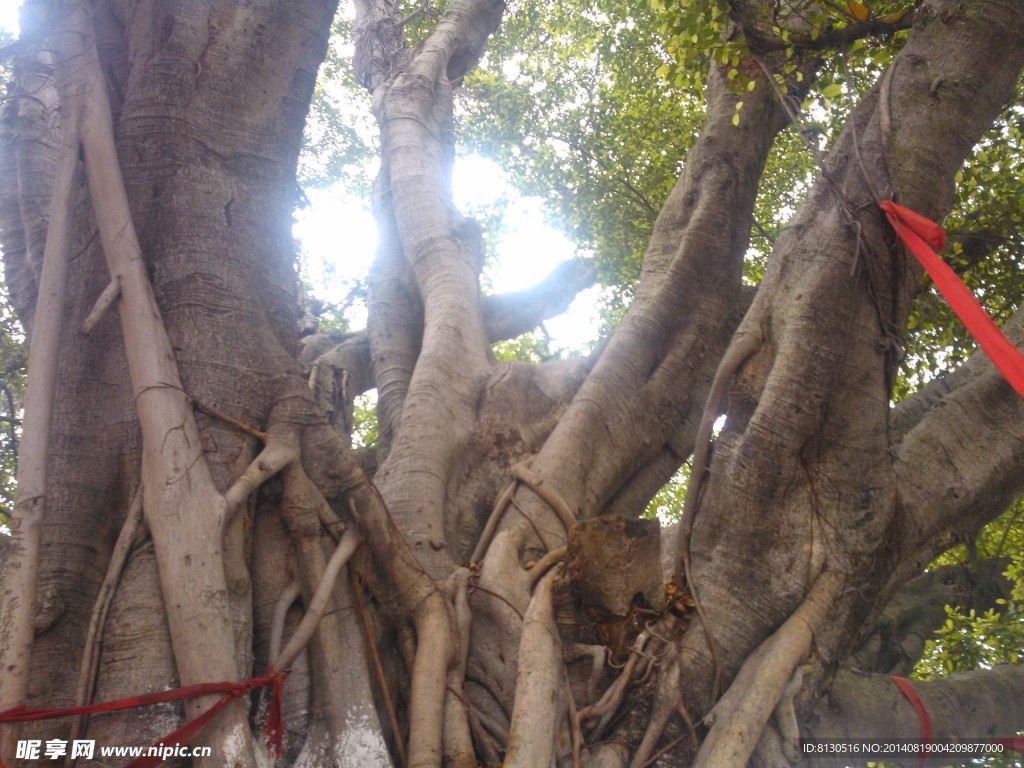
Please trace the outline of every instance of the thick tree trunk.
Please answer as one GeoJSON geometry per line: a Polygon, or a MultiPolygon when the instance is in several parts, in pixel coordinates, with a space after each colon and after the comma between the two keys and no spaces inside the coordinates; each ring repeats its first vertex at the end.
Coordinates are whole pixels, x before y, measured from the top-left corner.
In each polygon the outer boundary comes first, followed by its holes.
{"type": "MultiPolygon", "coordinates": [[[[289,766],[453,766],[648,765],[659,750],[674,765],[782,764],[795,729],[837,737],[849,712],[867,736],[886,725],[879,706],[856,709],[855,696],[898,702],[882,681],[836,672],[851,658],[877,672],[905,671],[912,628],[893,603],[885,621],[907,630],[895,650],[869,631],[891,596],[951,539],[995,516],[1024,486],[1023,404],[982,359],[890,414],[889,391],[918,271],[898,250],[876,204],[884,194],[937,219],[948,209],[955,171],[1004,103],[1024,64],[1024,9],[1000,0],[923,2],[905,48],[852,115],[801,210],[779,237],[764,281],[751,304],[740,279],[760,176],[776,136],[792,118],[773,85],[783,54],[753,50],[741,63],[752,80],[739,119],[726,65],[712,65],[707,88],[707,120],[657,221],[631,309],[613,336],[589,358],[532,365],[495,363],[488,344],[529,324],[564,297],[548,291],[481,302],[482,232],[452,204],[453,90],[478,59],[505,9],[493,0],[453,0],[415,48],[406,45],[406,20],[390,0],[357,1],[356,66],[380,126],[382,163],[374,194],[382,245],[370,281],[370,328],[325,350],[316,339],[300,357],[294,248],[289,231],[302,126],[335,8],[333,2],[125,1],[72,7],[83,32],[59,45],[59,5],[29,3],[13,96],[5,108],[0,216],[9,289],[22,317],[40,305],[41,257],[59,159],[58,133],[76,78],[91,78],[82,139],[84,170],[72,175],[71,250],[45,491],[38,582],[6,574],[0,664],[28,663],[28,690],[0,686],[5,705],[70,706],[79,687],[99,700],[292,668],[284,688],[289,766]],[[306,364],[345,369],[360,391],[377,386],[381,431],[372,483],[306,382],[306,364]],[[692,451],[695,464],[680,540],[634,521],[651,496],[692,451]],[[86,656],[99,659],[80,684],[79,659],[110,563],[108,621],[86,656]],[[974,427],[942,406],[997,406],[1007,420],[974,427]],[[114,278],[121,298],[87,333],[79,329],[114,278]],[[66,46],[80,46],[74,76],[55,75],[66,46]],[[121,527],[140,493],[144,533],[121,527]],[[728,419],[710,451],[711,425],[720,412],[728,419]]],[[[83,732],[105,745],[155,741],[210,701],[93,718],[83,732]]],[[[250,711],[236,702],[200,738],[215,754],[196,765],[267,764],[250,711]]],[[[976,689],[1021,701],[1017,670],[978,677],[976,689]]],[[[735,30],[756,44],[759,3],[733,3],[735,30]]],[[[787,88],[796,97],[813,81],[818,54],[803,52],[787,88]]],[[[946,724],[961,717],[939,682],[925,692],[946,724]]],[[[47,721],[17,730],[20,737],[66,738],[66,724],[47,721]]],[[[986,709],[985,727],[1016,728],[1009,705],[986,709]]],[[[912,733],[913,719],[904,705],[898,728],[912,733]]]]}

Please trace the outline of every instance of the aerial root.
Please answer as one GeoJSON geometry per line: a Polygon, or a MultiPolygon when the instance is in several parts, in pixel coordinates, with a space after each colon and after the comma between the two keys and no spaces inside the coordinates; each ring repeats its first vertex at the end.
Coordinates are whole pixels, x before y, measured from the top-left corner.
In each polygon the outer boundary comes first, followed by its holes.
{"type": "MultiPolygon", "coordinates": [[[[839,580],[836,574],[828,572],[818,577],[804,601],[777,631],[760,645],[745,661],[733,683],[704,720],[711,728],[694,763],[694,768],[727,768],[738,765],[746,765],[758,744],[765,726],[787,697],[790,705],[801,684],[801,676],[794,673],[810,651],[816,630],[824,621],[839,590],[839,580]]],[[[782,718],[790,728],[789,714],[783,705],[782,718]]]]}
{"type": "Polygon", "coordinates": [[[675,581],[682,583],[683,578],[693,600],[696,612],[706,635],[715,671],[711,700],[716,700],[721,687],[721,665],[716,641],[705,613],[692,576],[690,542],[694,523],[701,499],[705,472],[710,462],[710,446],[714,424],[718,417],[728,386],[742,365],[762,346],[763,336],[759,329],[752,332],[740,330],[735,333],[718,366],[704,407],[694,444],[691,479],[684,498],[682,516],[677,531],[677,547],[678,553],[675,570],[675,581]]]}
{"type": "Polygon", "coordinates": [[[471,564],[481,561],[489,548],[501,519],[518,487],[518,481],[513,480],[503,491],[499,497],[486,524],[470,559],[471,564]]]}
{"type": "MultiPolygon", "coordinates": [[[[25,393],[20,455],[16,471],[15,507],[10,522],[13,546],[8,556],[5,596],[0,601],[0,633],[3,637],[5,668],[0,680],[0,709],[23,705],[26,701],[37,610],[42,529],[46,515],[49,444],[58,374],[75,196],[74,180],[78,165],[82,101],[80,95],[65,91],[61,95],[61,150],[50,203],[50,212],[32,330],[25,393]]],[[[12,725],[0,726],[0,759],[13,757],[15,731],[12,725]]],[[[66,71],[66,60],[60,67],[66,71]]]]}
{"type": "Polygon", "coordinates": [[[483,724],[482,715],[465,696],[464,690],[461,694],[450,687],[447,692],[457,698],[465,711],[473,742],[484,755],[484,764],[489,767],[500,765],[501,761],[499,750],[504,749],[488,731],[483,724]]]}
{"type": "MultiPolygon", "coordinates": [[[[108,614],[125,566],[143,528],[143,496],[141,482],[135,492],[127,515],[114,547],[109,564],[94,605],[85,642],[74,706],[82,706],[92,701],[95,691],[100,652],[108,614]]],[[[72,720],[70,741],[77,739],[83,732],[84,721],[82,716],[77,716],[72,720]]]]}
{"type": "Polygon", "coordinates": [[[353,528],[349,528],[342,537],[324,570],[323,576],[317,585],[306,611],[294,633],[279,655],[275,657],[272,666],[278,672],[286,671],[298,655],[305,647],[312,637],[329,604],[331,595],[339,573],[362,541],[360,534],[353,528]]]}
{"type": "MultiPolygon", "coordinates": [[[[226,510],[222,530],[226,531],[244,502],[264,483],[287,467],[297,463],[299,459],[298,436],[295,429],[289,426],[278,429],[272,427],[264,437],[264,448],[235,481],[225,494],[226,510]]],[[[305,484],[312,486],[312,482],[306,478],[305,484]]]]}
{"type": "Polygon", "coordinates": [[[483,753],[485,765],[490,767],[499,766],[501,762],[499,749],[504,749],[503,745],[499,745],[482,724],[477,710],[470,705],[467,710],[471,728],[473,732],[475,741],[483,753]]]}
{"type": "Polygon", "coordinates": [[[584,740],[580,723],[580,719],[571,685],[567,675],[564,675],[564,682],[572,752],[572,760],[573,768],[581,768],[581,752],[584,745],[584,740]]]}
{"type": "Polygon", "coordinates": [[[658,679],[650,716],[647,728],[629,765],[630,768],[645,768],[653,763],[661,753],[651,757],[670,719],[677,711],[677,705],[681,699],[680,672],[675,645],[669,646],[668,663],[664,665],[658,679]]]}
{"type": "Polygon", "coordinates": [[[591,673],[588,679],[587,688],[587,698],[591,701],[597,700],[597,687],[608,656],[608,649],[602,645],[574,643],[570,649],[570,660],[588,656],[591,660],[591,673]]]}
{"type": "Polygon", "coordinates": [[[511,470],[513,477],[524,484],[547,504],[558,517],[567,535],[576,522],[576,518],[565,501],[554,487],[548,483],[538,474],[525,464],[521,463],[513,466],[511,470]]]}
{"type": "Polygon", "coordinates": [[[649,637],[648,632],[642,632],[635,640],[630,655],[621,672],[615,680],[605,691],[599,700],[579,711],[579,718],[581,722],[598,718],[598,722],[590,729],[593,735],[598,736],[602,733],[618,710],[624,698],[639,661],[644,658],[643,651],[649,637]]]}
{"type": "Polygon", "coordinates": [[[274,608],[271,624],[271,633],[269,647],[269,659],[275,659],[279,657],[283,640],[287,612],[301,595],[301,585],[300,581],[296,575],[279,596],[274,608]]]}
{"type": "Polygon", "coordinates": [[[541,559],[537,561],[529,571],[530,581],[530,589],[532,590],[540,579],[558,562],[564,558],[567,552],[567,547],[563,545],[547,552],[541,559]]]}
{"type": "MultiPolygon", "coordinates": [[[[514,504],[514,496],[521,484],[529,488],[553,510],[568,534],[576,521],[575,516],[557,490],[529,467],[530,459],[526,461],[513,465],[510,470],[513,479],[501,493],[490,515],[470,558],[471,563],[478,563],[484,558],[497,531],[499,523],[508,507],[514,504]]],[[[532,526],[543,544],[543,539],[530,517],[520,509],[520,511],[532,526]]]]}
{"type": "Polygon", "coordinates": [[[443,743],[445,758],[444,764],[453,768],[476,768],[473,733],[473,728],[465,696],[464,683],[469,654],[470,633],[473,616],[468,603],[468,588],[470,573],[469,568],[459,568],[449,577],[444,586],[448,594],[455,626],[455,662],[449,667],[445,708],[443,743]]]}
{"type": "Polygon", "coordinates": [[[449,669],[444,708],[443,739],[443,765],[452,768],[477,768],[472,731],[469,715],[462,692],[457,689],[461,681],[455,669],[449,669]]]}
{"type": "Polygon", "coordinates": [[[693,752],[697,751],[699,747],[699,742],[697,736],[695,725],[684,703],[681,699],[677,704],[677,710],[681,717],[687,729],[687,734],[690,741],[690,747],[693,752]]]}
{"type": "Polygon", "coordinates": [[[374,673],[393,735],[401,767],[407,768],[408,762],[406,747],[396,710],[380,657],[376,639],[363,599],[364,585],[359,575],[353,572],[353,602],[361,624],[367,648],[371,657],[374,673]]]}
{"type": "Polygon", "coordinates": [[[554,616],[552,601],[556,572],[549,572],[539,583],[525,614],[519,652],[516,691],[508,749],[504,764],[505,768],[535,768],[554,764],[556,757],[556,740],[561,717],[568,705],[565,699],[565,670],[561,640],[554,616]]]}
{"type": "Polygon", "coordinates": [[[219,411],[192,397],[192,404],[200,411],[216,419],[232,426],[242,432],[251,436],[264,443],[267,442],[268,436],[266,432],[257,429],[241,421],[219,411]]]}

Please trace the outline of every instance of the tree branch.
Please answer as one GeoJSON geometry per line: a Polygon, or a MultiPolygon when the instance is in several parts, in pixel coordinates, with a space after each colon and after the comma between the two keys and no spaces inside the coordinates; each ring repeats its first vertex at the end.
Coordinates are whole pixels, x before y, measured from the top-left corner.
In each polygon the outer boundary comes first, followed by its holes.
{"type": "MultiPolygon", "coordinates": [[[[394,218],[391,196],[380,189],[385,183],[382,176],[374,187],[374,206],[380,240],[377,256],[370,271],[368,297],[368,329],[363,332],[368,339],[366,356],[367,370],[353,370],[350,380],[367,388],[376,387],[378,391],[379,460],[383,460],[390,449],[393,437],[397,434],[406,397],[422,342],[424,319],[422,302],[414,287],[409,285],[408,269],[394,218]]],[[[342,353],[348,359],[363,359],[353,341],[342,353]]]]}
{"type": "Polygon", "coordinates": [[[947,566],[930,570],[906,583],[893,595],[875,624],[875,628],[850,659],[850,665],[861,671],[908,676],[924,651],[925,643],[946,620],[945,605],[958,606],[962,611],[974,610],[981,613],[996,606],[996,599],[1010,597],[1012,585],[1003,575],[1007,560],[987,560],[969,565],[947,566]]]}
{"type": "MultiPolygon", "coordinates": [[[[1024,489],[1024,399],[1015,393],[983,353],[978,350],[954,377],[955,389],[938,399],[936,391],[920,395],[921,401],[905,408],[924,412],[896,449],[895,468],[899,483],[899,515],[897,539],[904,558],[904,578],[921,569],[935,555],[957,541],[966,540],[984,524],[1001,514],[1024,489]]],[[[1004,326],[1010,338],[1018,343],[1024,335],[1024,312],[1019,312],[1004,326]]]]}
{"type": "MultiPolygon", "coordinates": [[[[423,332],[414,369],[403,361],[397,387],[408,386],[401,403],[389,404],[382,427],[382,439],[409,412],[417,415],[417,428],[397,431],[375,477],[397,523],[434,577],[448,576],[454,564],[445,548],[444,519],[448,476],[460,444],[472,430],[475,408],[489,363],[489,347],[480,310],[478,278],[483,261],[483,242],[478,225],[458,214],[451,196],[450,176],[454,155],[454,124],[451,67],[470,66],[499,21],[504,4],[493,0],[457,0],[449,5],[432,33],[407,57],[393,57],[388,63],[394,77],[374,93],[374,111],[381,133],[382,155],[381,183],[387,195],[407,273],[423,303],[423,332]]],[[[377,330],[383,337],[391,331],[387,327],[377,330]]],[[[379,385],[383,371],[374,371],[379,385]]]]}
{"type": "MultiPolygon", "coordinates": [[[[918,24],[883,79],[860,101],[826,158],[823,171],[794,218],[779,235],[762,284],[740,331],[764,331],[768,343],[746,363],[731,390],[727,418],[715,448],[693,538],[694,576],[720,647],[727,650],[726,675],[804,599],[810,576],[827,562],[850,580],[836,596],[830,628],[814,636],[816,653],[825,659],[848,656],[852,633],[883,597],[890,570],[899,569],[902,556],[878,545],[895,540],[899,484],[916,482],[908,470],[894,470],[886,428],[895,336],[902,331],[918,274],[901,256],[888,256],[892,235],[877,212],[872,192],[873,180],[886,180],[905,204],[933,218],[948,208],[955,176],[964,158],[1000,112],[1023,63],[1021,6],[997,2],[980,3],[972,14],[942,13],[959,6],[943,1],[927,3],[927,23],[918,24]],[[940,74],[962,85],[943,89],[937,105],[929,89],[940,74]],[[928,60],[927,73],[914,63],[928,60]],[[860,250],[858,272],[850,274],[860,250]]],[[[705,699],[710,685],[704,633],[693,623],[680,643],[687,701],[705,699]]],[[[920,508],[938,501],[943,488],[920,497],[920,508]]],[[[906,566],[918,574],[925,564],[916,558],[906,566]]],[[[1021,420],[1021,414],[995,413],[994,418],[1021,420]]]]}
{"type": "MultiPolygon", "coordinates": [[[[1013,665],[999,665],[991,669],[965,673],[942,679],[912,682],[933,721],[933,738],[970,741],[1013,736],[1024,727],[1024,667],[1013,665]]],[[[913,707],[887,676],[858,673],[846,670],[840,673],[815,711],[802,714],[799,718],[802,738],[824,738],[828,739],[871,738],[917,741],[921,733],[920,721],[913,707]]],[[[831,760],[807,763],[813,766],[834,765],[831,760]]]]}
{"type": "Polygon", "coordinates": [[[490,342],[514,338],[535,328],[546,319],[556,316],[566,311],[577,295],[594,284],[596,277],[596,265],[593,260],[570,260],[560,264],[535,286],[520,291],[487,296],[482,299],[482,308],[487,337],[490,342]]]}
{"type": "Polygon", "coordinates": [[[825,51],[843,48],[853,42],[864,38],[890,36],[900,30],[911,29],[916,16],[913,8],[881,17],[870,16],[862,21],[849,16],[843,26],[832,26],[819,29],[816,35],[811,36],[808,22],[794,14],[789,23],[780,19],[779,23],[787,28],[788,36],[784,38],[763,29],[763,24],[758,18],[761,5],[744,0],[731,0],[730,18],[741,28],[750,48],[759,53],[769,53],[794,48],[804,51],[825,51]]]}
{"type": "MultiPolygon", "coordinates": [[[[964,384],[975,381],[978,377],[992,373],[993,367],[985,354],[979,350],[957,368],[928,382],[924,387],[895,405],[890,412],[890,441],[894,444],[899,444],[913,428],[927,416],[938,412],[931,409],[936,408],[940,411],[943,407],[943,399],[964,384]]],[[[1003,331],[1009,340],[1020,347],[1024,342],[1024,312],[1018,311],[1003,327],[1003,331]]]]}
{"type": "Polygon", "coordinates": [[[546,476],[558,478],[559,490],[572,509],[586,515],[603,513],[611,497],[656,456],[694,407],[703,405],[704,385],[739,320],[738,308],[744,305],[739,274],[750,231],[757,183],[776,133],[787,124],[787,116],[770,91],[764,73],[757,73],[758,85],[745,95],[744,111],[752,110],[738,127],[733,125],[736,97],[728,89],[727,69],[715,64],[708,81],[708,118],[680,176],[658,218],[646,253],[637,294],[625,319],[610,339],[593,371],[533,463],[546,476]],[[608,448],[595,455],[587,446],[602,444],[608,448]]]}
{"type": "MultiPolygon", "coordinates": [[[[542,322],[565,311],[580,292],[593,285],[596,275],[596,266],[589,260],[574,260],[561,263],[537,285],[520,291],[485,296],[480,299],[487,339],[491,343],[514,338],[535,328],[542,322]]],[[[362,394],[376,386],[371,365],[369,330],[345,333],[331,332],[313,334],[304,338],[299,360],[311,373],[311,383],[315,386],[330,371],[344,370],[348,373],[352,396],[362,394]]],[[[375,317],[394,332],[397,326],[409,323],[399,323],[394,314],[379,315],[379,305],[374,311],[375,317]]],[[[409,373],[416,354],[405,353],[409,363],[402,367],[409,373]]],[[[378,341],[375,346],[379,353],[382,345],[378,341]]],[[[401,306],[408,308],[410,302],[404,301],[401,306]]]]}

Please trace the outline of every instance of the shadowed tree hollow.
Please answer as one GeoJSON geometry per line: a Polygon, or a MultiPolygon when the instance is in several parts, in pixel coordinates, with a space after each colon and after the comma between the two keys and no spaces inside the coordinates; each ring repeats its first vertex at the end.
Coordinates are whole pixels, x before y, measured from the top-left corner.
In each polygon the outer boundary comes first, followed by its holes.
{"type": "MultiPolygon", "coordinates": [[[[0,223],[8,293],[32,343],[0,617],[0,709],[78,705],[283,671],[284,766],[496,768],[796,765],[798,739],[919,739],[922,720],[889,675],[907,676],[951,603],[983,609],[1009,593],[998,562],[927,566],[1004,513],[1024,491],[1024,403],[980,351],[913,392],[901,363],[930,317],[928,283],[877,205],[889,199],[941,222],[980,184],[979,147],[1020,149],[1024,6],[1016,0],[922,0],[915,4],[777,0],[511,5],[491,0],[410,3],[358,0],[339,23],[331,0],[27,0],[0,127],[0,223]],[[369,94],[380,165],[371,192],[380,241],[367,284],[368,327],[356,332],[305,332],[292,228],[302,136],[334,24],[351,40],[352,87],[369,94]],[[459,133],[491,145],[577,222],[595,257],[563,265],[531,292],[485,296],[480,284],[490,240],[452,201],[451,176],[459,133]],[[531,332],[596,280],[617,286],[607,336],[585,356],[504,360],[491,345],[531,332]],[[665,527],[643,517],[651,500],[688,460],[691,468],[679,523],[665,527]],[[369,448],[353,448],[352,399],[375,388],[377,437],[369,448]],[[546,72],[547,85],[522,88],[513,69],[546,72]],[[564,41],[580,45],[566,69],[564,41]],[[610,114],[633,117],[601,131],[610,114]],[[820,113],[800,106],[817,93],[820,113]]],[[[1024,671],[1011,663],[916,683],[937,739],[1011,737],[1024,728],[1024,671]]],[[[7,766],[30,765],[19,742],[88,739],[105,746],[153,744],[220,699],[213,694],[119,712],[0,725],[0,757],[7,766]]],[[[997,277],[1006,336],[1020,343],[1019,232],[999,232],[981,204],[965,212],[949,253],[997,277]]],[[[249,768],[274,764],[262,737],[270,697],[263,690],[231,700],[193,740],[211,754],[170,763],[249,768]]],[[[1019,154],[993,163],[1000,180],[1021,176],[1019,154]]],[[[970,343],[938,336],[939,358],[970,343]]],[[[96,753],[95,765],[126,764],[96,753]]]]}

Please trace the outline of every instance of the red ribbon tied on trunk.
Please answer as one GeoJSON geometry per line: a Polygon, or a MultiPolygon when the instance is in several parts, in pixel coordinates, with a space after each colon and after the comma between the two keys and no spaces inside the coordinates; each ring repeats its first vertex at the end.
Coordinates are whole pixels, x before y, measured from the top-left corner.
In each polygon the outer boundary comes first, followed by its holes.
{"type": "Polygon", "coordinates": [[[884,201],[879,204],[899,237],[929,275],[950,306],[1005,379],[1020,395],[1024,397],[1024,356],[1006,337],[1001,330],[992,320],[957,275],[933,250],[941,250],[945,245],[945,234],[941,226],[912,210],[890,201],[884,201]]]}
{"type": "MultiPolygon", "coordinates": [[[[272,693],[267,717],[266,730],[267,747],[273,757],[282,755],[283,731],[282,685],[286,673],[277,673],[271,667],[265,675],[238,682],[203,683],[106,702],[95,703],[78,707],[56,708],[27,708],[23,706],[0,712],[0,723],[28,722],[69,716],[97,714],[210,695],[223,694],[211,707],[152,745],[156,747],[163,745],[186,745],[232,701],[258,688],[270,685],[272,693]]],[[[157,755],[143,755],[124,768],[154,768],[168,758],[157,755]]],[[[5,768],[1,759],[0,768],[5,768]]]]}
{"type": "Polygon", "coordinates": [[[928,747],[933,741],[933,722],[931,716],[910,680],[892,674],[890,678],[904,696],[912,705],[919,719],[920,733],[920,738],[923,748],[918,761],[919,768],[924,768],[929,756],[928,747]]]}

